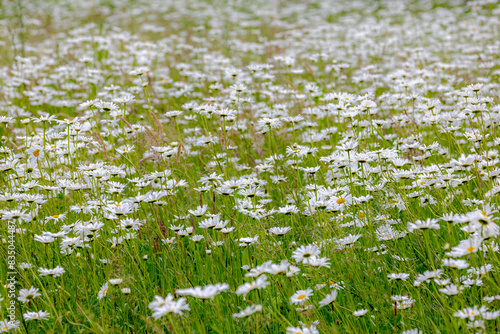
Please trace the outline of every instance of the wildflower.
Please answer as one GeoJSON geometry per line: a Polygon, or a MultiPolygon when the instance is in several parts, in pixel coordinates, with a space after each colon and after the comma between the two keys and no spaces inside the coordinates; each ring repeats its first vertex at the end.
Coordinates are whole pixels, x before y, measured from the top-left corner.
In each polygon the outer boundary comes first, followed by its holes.
{"type": "Polygon", "coordinates": [[[45,311],[40,311],[38,312],[27,312],[23,314],[23,317],[25,321],[38,320],[47,319],[49,316],[51,314],[45,311]]]}
{"type": "Polygon", "coordinates": [[[314,258],[320,255],[320,251],[319,247],[313,244],[311,244],[306,246],[301,246],[296,250],[293,252],[292,256],[297,262],[301,262],[304,264],[308,264],[311,258],[314,258]]]}
{"type": "Polygon", "coordinates": [[[285,214],[285,215],[296,214],[300,211],[299,210],[295,205],[286,205],[286,206],[278,208],[278,213],[285,214]]]}
{"type": "Polygon", "coordinates": [[[100,289],[98,293],[98,299],[100,300],[106,296],[108,292],[108,282],[106,282],[100,289]]]}
{"type": "Polygon", "coordinates": [[[291,303],[294,304],[302,304],[308,300],[311,295],[312,297],[313,291],[311,288],[309,288],[305,290],[299,290],[292,295],[291,299],[291,303]]]}
{"type": "Polygon", "coordinates": [[[182,111],[176,110],[178,111],[170,111],[165,113],[165,116],[168,117],[176,118],[177,117],[183,113],[183,111],[182,111]]]}
{"type": "Polygon", "coordinates": [[[493,320],[499,317],[500,315],[500,311],[496,310],[498,311],[492,311],[488,312],[486,311],[482,313],[482,318],[485,320],[493,320]]]}
{"type": "Polygon", "coordinates": [[[255,289],[261,289],[266,287],[271,283],[267,281],[267,276],[265,275],[260,275],[254,282],[250,283],[245,283],[237,288],[236,292],[234,292],[238,295],[242,295],[241,294],[245,295],[249,293],[251,291],[255,289]]]}
{"type": "Polygon", "coordinates": [[[315,326],[313,325],[312,325],[309,327],[304,326],[300,327],[287,327],[287,331],[286,334],[319,334],[319,332],[315,326]]]}
{"type": "Polygon", "coordinates": [[[287,147],[286,150],[287,155],[290,156],[297,158],[300,158],[305,156],[308,154],[308,150],[307,147],[299,146],[301,145],[294,144],[294,145],[287,147]]]}
{"type": "Polygon", "coordinates": [[[439,229],[440,227],[438,223],[438,219],[432,219],[428,218],[424,221],[417,220],[415,223],[408,223],[408,228],[409,232],[412,232],[417,229],[423,230],[432,229],[439,229]]]}
{"type": "Polygon", "coordinates": [[[386,276],[390,279],[388,280],[401,280],[405,281],[409,278],[410,274],[405,273],[401,273],[395,274],[397,273],[393,273],[386,276]]]}
{"type": "Polygon", "coordinates": [[[454,260],[456,259],[443,259],[442,267],[443,266],[445,266],[456,269],[464,269],[468,267],[469,265],[467,262],[467,261],[460,259],[454,260]]]}
{"type": "Polygon", "coordinates": [[[456,285],[452,284],[449,284],[451,285],[444,287],[446,288],[439,289],[440,292],[450,296],[458,294],[460,292],[458,287],[456,285]]]}
{"type": "Polygon", "coordinates": [[[12,321],[5,319],[1,321],[0,322],[0,333],[8,332],[11,330],[12,330],[16,331],[19,327],[21,323],[20,321],[16,320],[17,321],[12,321]]]}
{"type": "MultiPolygon", "coordinates": [[[[307,262],[308,265],[318,267],[323,267],[330,268],[330,262],[329,264],[330,259],[325,257],[321,258],[317,257],[310,257],[307,262]]],[[[303,263],[305,264],[304,260],[303,263]]]]}
{"type": "Polygon", "coordinates": [[[207,204],[202,206],[198,206],[195,210],[188,210],[189,213],[195,217],[199,217],[204,216],[208,208],[207,204]]]}
{"type": "Polygon", "coordinates": [[[138,219],[127,218],[120,221],[120,228],[124,230],[133,230],[138,231],[140,228],[144,223],[138,219]]]}
{"type": "Polygon", "coordinates": [[[359,144],[357,141],[352,140],[344,142],[340,145],[337,146],[338,149],[344,151],[348,152],[353,150],[357,148],[359,144]]]}
{"type": "Polygon", "coordinates": [[[331,304],[337,297],[338,291],[336,290],[332,290],[330,294],[326,295],[324,299],[319,302],[320,307],[322,307],[331,304]]]}
{"type": "Polygon", "coordinates": [[[494,296],[486,296],[482,299],[485,301],[489,303],[490,303],[496,300],[500,300],[500,295],[496,295],[494,296]]]}
{"type": "Polygon", "coordinates": [[[48,236],[44,235],[40,236],[41,235],[35,235],[34,238],[35,241],[38,241],[42,243],[47,244],[54,242],[55,240],[52,236],[48,236]]]}
{"type": "Polygon", "coordinates": [[[213,285],[208,285],[204,287],[200,287],[198,286],[193,288],[181,289],[175,290],[176,294],[190,296],[202,299],[211,299],[222,292],[229,289],[229,285],[226,283],[220,283],[213,285]]]}
{"type": "Polygon", "coordinates": [[[51,269],[39,268],[38,271],[40,274],[40,276],[51,276],[56,277],[61,276],[65,271],[63,267],[58,266],[55,268],[51,269]]]}
{"type": "Polygon", "coordinates": [[[134,76],[139,76],[148,73],[150,71],[148,67],[139,67],[129,72],[129,75],[134,76]]]}
{"type": "Polygon", "coordinates": [[[162,298],[161,296],[156,295],[154,301],[150,303],[148,307],[153,311],[152,315],[156,320],[170,313],[174,313],[182,316],[184,311],[190,311],[190,307],[186,302],[186,298],[181,298],[175,301],[172,295],[168,294],[166,298],[162,298]]]}
{"type": "Polygon", "coordinates": [[[369,311],[366,309],[359,309],[361,310],[357,310],[353,312],[353,315],[359,317],[360,317],[366,314],[369,311]]]}
{"type": "Polygon", "coordinates": [[[273,227],[269,229],[269,232],[277,236],[284,236],[287,232],[291,231],[292,228],[290,227],[273,227]]]}
{"type": "Polygon", "coordinates": [[[483,240],[484,239],[480,236],[474,236],[470,238],[465,240],[460,241],[459,245],[452,248],[451,252],[450,252],[445,255],[452,257],[459,257],[467,255],[472,253],[476,253],[479,249],[483,240]]]}
{"type": "Polygon", "coordinates": [[[260,312],[263,310],[262,305],[251,305],[241,311],[232,315],[235,318],[243,318],[252,315],[253,313],[260,312]]]}
{"type": "Polygon", "coordinates": [[[28,302],[34,299],[39,296],[41,296],[42,295],[38,293],[39,289],[37,288],[31,287],[28,289],[22,289],[19,291],[19,295],[18,300],[24,303],[28,302]]]}
{"type": "Polygon", "coordinates": [[[485,306],[481,306],[479,309],[477,305],[472,307],[467,307],[452,314],[456,317],[462,318],[463,319],[467,318],[472,321],[474,321],[476,317],[480,316],[485,312],[487,308],[485,306]]]}
{"type": "Polygon", "coordinates": [[[109,282],[111,285],[117,285],[121,284],[123,280],[121,279],[110,279],[109,282]]]}

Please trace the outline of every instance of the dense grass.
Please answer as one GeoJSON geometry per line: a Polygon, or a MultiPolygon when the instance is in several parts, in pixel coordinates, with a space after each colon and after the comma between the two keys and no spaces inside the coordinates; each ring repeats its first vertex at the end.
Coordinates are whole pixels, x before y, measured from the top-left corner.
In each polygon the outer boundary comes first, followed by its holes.
{"type": "Polygon", "coordinates": [[[500,292],[498,230],[499,177],[499,6],[493,1],[397,1],[285,2],[120,1],[90,2],[18,1],[0,5],[0,214],[1,220],[0,318],[8,322],[9,304],[15,303],[15,323],[0,322],[0,332],[47,333],[399,333],[496,333],[500,292]],[[9,267],[10,237],[15,238],[15,266],[9,267]]]}

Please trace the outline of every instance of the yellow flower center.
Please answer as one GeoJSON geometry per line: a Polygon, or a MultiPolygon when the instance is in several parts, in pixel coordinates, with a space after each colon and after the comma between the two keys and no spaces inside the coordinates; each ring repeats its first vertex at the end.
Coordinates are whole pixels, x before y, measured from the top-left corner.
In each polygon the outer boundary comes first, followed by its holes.
{"type": "Polygon", "coordinates": [[[59,215],[53,215],[52,217],[56,219],[60,217],[59,215]]]}
{"type": "Polygon", "coordinates": [[[41,151],[37,150],[33,152],[33,155],[36,157],[38,157],[40,153],[40,152],[41,151]]]}
{"type": "Polygon", "coordinates": [[[466,250],[467,252],[471,252],[475,250],[476,248],[472,246],[469,246],[466,250]]]}
{"type": "Polygon", "coordinates": [[[300,295],[296,298],[299,300],[303,300],[302,299],[306,298],[306,295],[304,294],[300,295]]]}
{"type": "Polygon", "coordinates": [[[338,198],[336,201],[337,204],[342,204],[346,202],[347,201],[343,198],[338,198]]]}

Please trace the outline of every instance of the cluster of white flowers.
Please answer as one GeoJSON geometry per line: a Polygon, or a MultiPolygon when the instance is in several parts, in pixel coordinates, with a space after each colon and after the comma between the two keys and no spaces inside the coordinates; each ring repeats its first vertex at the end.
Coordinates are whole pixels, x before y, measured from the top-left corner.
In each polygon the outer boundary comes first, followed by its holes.
{"type": "MultiPolygon", "coordinates": [[[[109,5],[65,0],[5,4],[0,22],[0,221],[1,242],[7,244],[8,232],[16,235],[20,290],[15,293],[27,331],[26,321],[39,320],[44,332],[62,331],[63,324],[102,320],[104,329],[109,317],[100,317],[96,306],[114,300],[134,323],[152,325],[152,318],[168,317],[168,327],[186,317],[227,317],[230,329],[248,325],[242,318],[255,316],[269,332],[314,333],[336,331],[342,326],[360,325],[345,331],[374,331],[395,326],[383,319],[415,308],[438,309],[439,319],[430,313],[428,322],[415,320],[417,312],[397,325],[406,334],[449,329],[442,324],[456,323],[456,331],[493,332],[498,316],[498,277],[500,178],[500,56],[500,5],[495,1],[346,1],[289,2],[284,6],[277,0],[210,6],[202,1],[140,1],[133,7],[125,1],[109,0],[109,5]],[[140,294],[153,301],[130,311],[130,298],[140,294]],[[283,314],[297,314],[307,323],[284,325],[283,314]],[[61,319],[77,305],[86,318],[61,319]]],[[[0,320],[0,332],[20,330],[22,322],[0,320]]],[[[124,324],[118,331],[131,330],[124,324]]]]}

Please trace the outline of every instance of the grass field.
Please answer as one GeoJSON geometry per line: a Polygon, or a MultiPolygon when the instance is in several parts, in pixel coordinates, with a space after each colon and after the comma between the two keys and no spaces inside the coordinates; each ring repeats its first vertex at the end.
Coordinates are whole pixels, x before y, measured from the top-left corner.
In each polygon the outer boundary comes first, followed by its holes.
{"type": "Polygon", "coordinates": [[[318,333],[496,333],[500,317],[499,228],[500,170],[500,4],[496,1],[320,1],[231,1],[155,0],[151,1],[3,0],[0,6],[0,332],[33,333],[259,333],[313,334],[318,333]]]}

